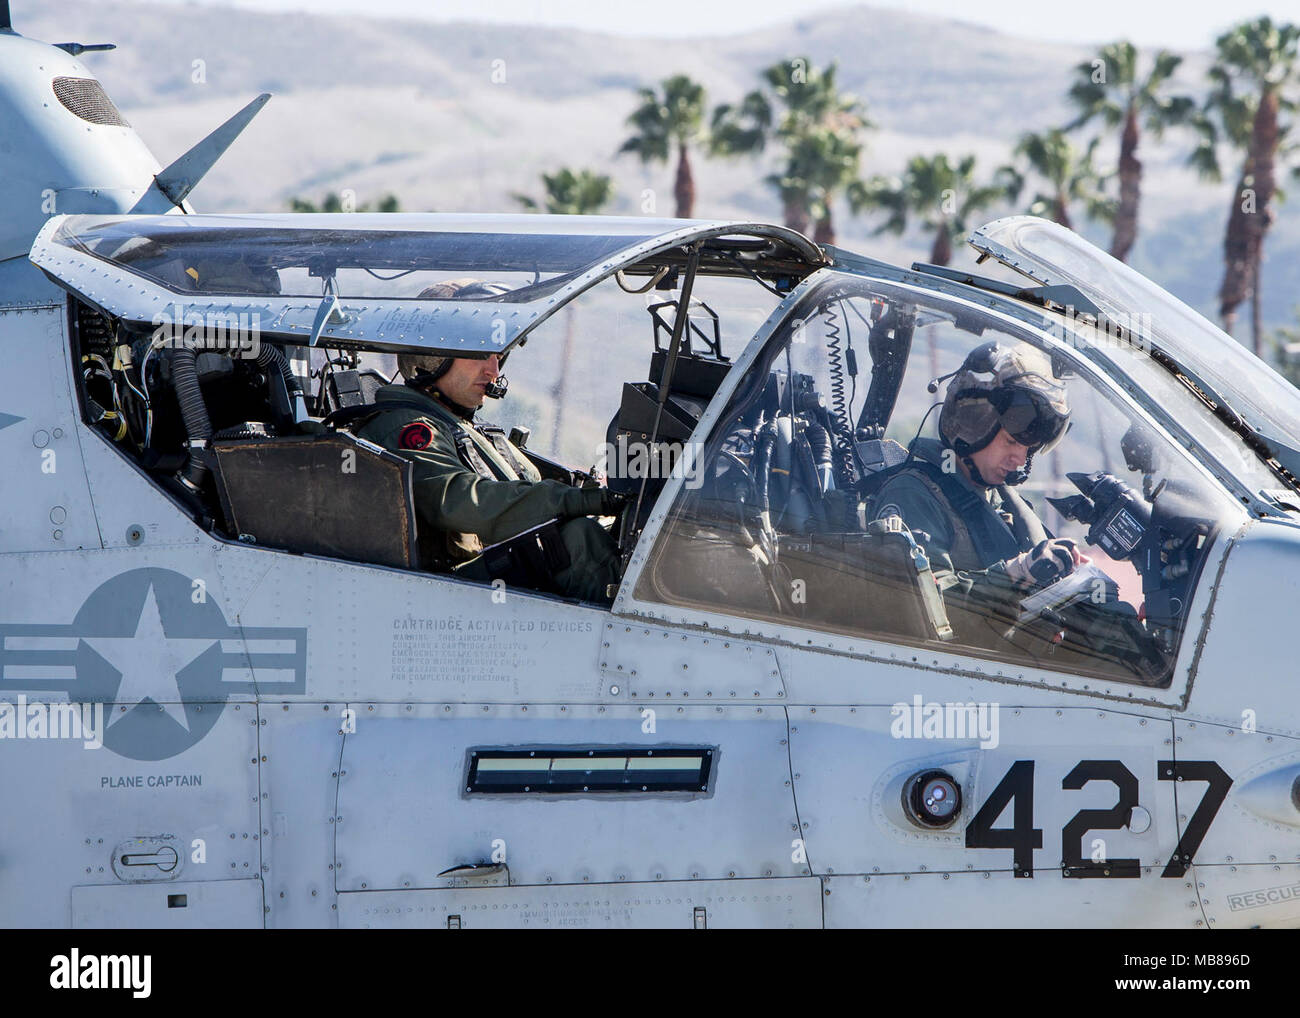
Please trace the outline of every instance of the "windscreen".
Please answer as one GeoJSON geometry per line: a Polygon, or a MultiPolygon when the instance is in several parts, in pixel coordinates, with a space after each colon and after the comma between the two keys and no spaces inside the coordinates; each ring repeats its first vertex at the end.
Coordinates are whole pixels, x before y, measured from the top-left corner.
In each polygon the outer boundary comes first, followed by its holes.
{"type": "Polygon", "coordinates": [[[682,489],[634,590],[641,600],[756,620],[769,633],[773,624],[961,652],[1004,663],[1169,689],[1184,632],[1195,625],[1191,598],[1218,536],[1240,524],[1240,510],[1191,458],[1070,349],[1045,344],[1042,335],[966,304],[881,282],[834,276],[796,307],[737,389],[682,489]]]}

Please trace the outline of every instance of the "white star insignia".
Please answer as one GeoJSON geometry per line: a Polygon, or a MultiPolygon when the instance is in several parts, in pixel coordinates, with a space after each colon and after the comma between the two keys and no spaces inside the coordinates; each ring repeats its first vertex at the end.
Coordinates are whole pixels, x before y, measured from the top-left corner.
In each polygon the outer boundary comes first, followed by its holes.
{"type": "MultiPolygon", "coordinates": [[[[134,635],[124,637],[96,637],[85,640],[121,674],[121,680],[115,699],[119,705],[132,706],[148,700],[159,706],[186,731],[190,731],[176,677],[177,672],[192,662],[216,641],[211,638],[168,638],[164,632],[152,582],[144,599],[134,635]]],[[[113,712],[108,728],[131,712],[113,712]]]]}

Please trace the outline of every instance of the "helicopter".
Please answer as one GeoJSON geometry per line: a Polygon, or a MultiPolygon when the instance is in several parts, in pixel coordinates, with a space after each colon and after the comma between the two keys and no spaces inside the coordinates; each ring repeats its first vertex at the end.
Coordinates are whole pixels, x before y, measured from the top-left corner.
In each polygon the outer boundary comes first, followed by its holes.
{"type": "Polygon", "coordinates": [[[46,44],[17,35],[0,0],[0,156],[10,195],[0,219],[0,458],[7,480],[0,536],[0,754],[0,924],[8,927],[463,928],[1142,926],[1209,928],[1300,925],[1300,715],[1286,642],[1300,570],[1300,392],[1170,293],[1061,226],[1023,215],[986,224],[969,241],[996,277],[922,264],[900,268],[763,222],[484,214],[199,214],[188,195],[268,99],[264,95],[163,169],[78,56],[91,46],[46,44]],[[390,379],[393,354],[511,359],[517,385],[541,410],[510,433],[544,477],[620,490],[627,505],[604,524],[619,550],[620,580],[596,603],[534,585],[473,580],[421,568],[410,459],[360,438],[346,424],[390,379]],[[925,534],[876,509],[878,481],[907,461],[943,377],[988,343],[1036,351],[1071,401],[1070,430],[1019,486],[1091,559],[1088,571],[1035,592],[1004,614],[956,603],[937,581],[925,534]],[[581,335],[584,373],[558,407],[529,379],[531,358],[581,335]],[[554,410],[584,436],[568,445],[531,436],[554,410]],[[422,298],[432,284],[466,277],[493,284],[422,298]],[[591,470],[565,452],[597,453],[591,470]]]}

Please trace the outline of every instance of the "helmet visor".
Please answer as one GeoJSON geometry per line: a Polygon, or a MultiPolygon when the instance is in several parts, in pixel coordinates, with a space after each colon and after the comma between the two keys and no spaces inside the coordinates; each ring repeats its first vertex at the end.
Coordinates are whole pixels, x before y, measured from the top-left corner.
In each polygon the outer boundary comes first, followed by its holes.
{"type": "Polygon", "coordinates": [[[1045,452],[1055,447],[1067,431],[1069,413],[1062,388],[1048,384],[1031,388],[1020,386],[1003,388],[991,394],[990,401],[998,412],[1000,425],[1019,443],[1039,452],[1045,452]]]}

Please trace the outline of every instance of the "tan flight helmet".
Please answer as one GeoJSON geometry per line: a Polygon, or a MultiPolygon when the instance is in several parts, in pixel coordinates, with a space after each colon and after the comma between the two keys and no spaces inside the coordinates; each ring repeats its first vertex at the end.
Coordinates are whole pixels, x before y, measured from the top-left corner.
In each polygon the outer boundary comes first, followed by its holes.
{"type": "Polygon", "coordinates": [[[1023,483],[1028,476],[1034,454],[1054,448],[1066,434],[1070,418],[1066,389],[1055,379],[1049,358],[1030,345],[1001,346],[995,341],[982,344],[971,351],[949,384],[940,414],[939,429],[942,441],[973,467],[969,458],[990,444],[1002,428],[1030,450],[1025,467],[1007,478],[1007,484],[1023,483]]]}
{"type": "MultiPolygon", "coordinates": [[[[507,292],[509,288],[499,283],[490,283],[469,277],[432,284],[419,293],[416,299],[427,300],[477,299],[498,296],[507,292]]],[[[453,357],[423,353],[404,353],[397,356],[398,368],[404,379],[424,387],[434,384],[450,368],[453,357]]],[[[498,362],[498,367],[503,366],[506,358],[502,356],[498,362]]]]}

